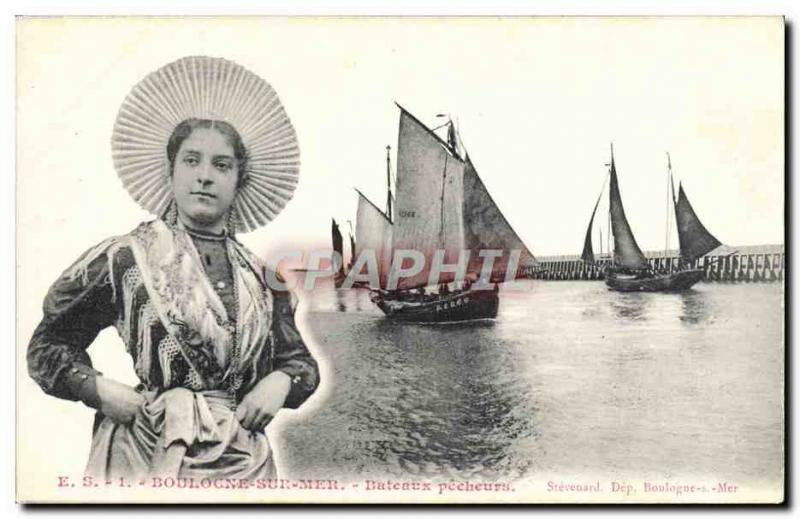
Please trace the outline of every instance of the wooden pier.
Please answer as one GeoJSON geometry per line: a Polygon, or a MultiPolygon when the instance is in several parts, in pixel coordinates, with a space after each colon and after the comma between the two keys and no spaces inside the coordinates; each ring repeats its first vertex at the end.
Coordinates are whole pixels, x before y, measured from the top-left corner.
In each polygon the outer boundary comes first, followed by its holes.
{"type": "MultiPolygon", "coordinates": [[[[755,283],[783,282],[785,267],[785,253],[783,245],[730,247],[735,253],[723,256],[711,254],[695,260],[694,267],[704,269],[704,282],[755,283]]],[[[557,280],[604,280],[604,271],[611,261],[608,255],[599,256],[595,265],[587,265],[576,255],[543,257],[537,258],[539,262],[537,266],[520,270],[520,277],[532,279],[557,280]]],[[[659,271],[677,270],[679,257],[677,249],[670,251],[644,252],[652,268],[659,271]]]]}

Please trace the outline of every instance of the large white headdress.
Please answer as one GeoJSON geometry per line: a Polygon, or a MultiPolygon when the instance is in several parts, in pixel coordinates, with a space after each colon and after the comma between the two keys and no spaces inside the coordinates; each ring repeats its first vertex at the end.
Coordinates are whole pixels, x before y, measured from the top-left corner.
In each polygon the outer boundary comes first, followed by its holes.
{"type": "Polygon", "coordinates": [[[166,150],[169,138],[178,124],[190,118],[210,119],[227,122],[237,130],[248,153],[248,174],[233,203],[233,222],[237,231],[248,232],[266,224],[276,217],[293,195],[299,177],[299,150],[294,129],[276,93],[266,81],[238,64],[224,59],[200,56],[183,58],[167,65],[148,75],[132,89],[122,104],[115,123],[112,139],[113,163],[128,193],[147,211],[160,216],[166,211],[172,199],[166,150]]]}

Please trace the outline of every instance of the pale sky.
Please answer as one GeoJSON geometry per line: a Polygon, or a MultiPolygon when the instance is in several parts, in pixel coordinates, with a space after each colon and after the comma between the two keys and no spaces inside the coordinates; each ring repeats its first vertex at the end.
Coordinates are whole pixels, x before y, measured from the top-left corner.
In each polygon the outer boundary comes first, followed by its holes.
{"type": "Polygon", "coordinates": [[[264,77],[277,90],[298,133],[301,152],[301,181],[294,200],[271,226],[243,237],[256,251],[269,252],[280,243],[329,243],[329,217],[355,220],[356,186],[381,206],[385,198],[385,146],[397,143],[398,101],[425,123],[438,124],[435,113],[448,112],[458,119],[463,140],[478,171],[498,205],[535,255],[579,254],[587,221],[605,174],[610,140],[614,141],[623,202],[639,244],[644,250],[664,248],[667,150],[671,153],[675,172],[702,221],[721,241],[734,245],[783,243],[783,30],[780,18],[689,18],[346,19],[243,19],[26,20],[19,26],[18,144],[20,252],[63,250],[65,261],[108,235],[127,232],[148,215],[138,209],[121,186],[112,167],[109,140],[117,109],[130,88],[149,72],[185,55],[202,54],[228,58],[264,77]],[[63,231],[55,244],[31,243],[57,227],[63,231]]]}

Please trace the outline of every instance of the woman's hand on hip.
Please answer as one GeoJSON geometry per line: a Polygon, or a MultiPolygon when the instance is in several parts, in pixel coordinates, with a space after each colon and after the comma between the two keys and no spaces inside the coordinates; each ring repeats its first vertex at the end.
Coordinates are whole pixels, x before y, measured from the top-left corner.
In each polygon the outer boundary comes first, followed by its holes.
{"type": "Polygon", "coordinates": [[[100,405],[99,409],[103,414],[111,419],[115,422],[122,424],[128,424],[136,417],[146,399],[132,387],[100,376],[96,380],[97,395],[99,400],[100,405]]]}
{"type": "Polygon", "coordinates": [[[252,431],[263,431],[267,425],[279,410],[283,407],[291,386],[291,378],[286,374],[280,371],[275,371],[266,376],[247,393],[237,407],[235,416],[243,427],[252,431]]]}

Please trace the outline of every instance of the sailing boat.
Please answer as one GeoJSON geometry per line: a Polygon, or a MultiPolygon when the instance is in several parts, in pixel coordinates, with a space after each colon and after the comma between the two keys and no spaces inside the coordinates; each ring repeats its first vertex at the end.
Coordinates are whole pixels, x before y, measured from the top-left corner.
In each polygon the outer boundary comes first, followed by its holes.
{"type": "Polygon", "coordinates": [[[350,220],[347,220],[348,224],[350,228],[350,230],[348,234],[349,238],[350,246],[350,261],[347,266],[347,271],[351,270],[354,260],[355,262],[355,240],[353,235],[352,224],[350,220]]]}
{"type": "Polygon", "coordinates": [[[334,271],[334,281],[336,286],[340,286],[345,277],[343,255],[343,238],[338,225],[333,217],[331,230],[332,238],[332,248],[335,253],[332,267],[334,271]]]}
{"type": "MultiPolygon", "coordinates": [[[[609,190],[610,216],[614,243],[613,260],[605,275],[606,283],[610,289],[625,292],[634,291],[661,292],[680,291],[688,289],[704,277],[703,269],[691,268],[695,260],[721,245],[719,241],[703,226],[689,202],[681,186],[676,200],[672,181],[671,162],[669,163],[670,183],[680,245],[680,268],[674,272],[657,272],[652,269],[637,243],[626,218],[621,199],[612,146],[611,160],[609,172],[610,184],[609,190]]],[[[584,247],[581,259],[586,262],[593,263],[594,259],[591,240],[592,225],[600,199],[599,197],[591,216],[584,243],[584,247]]]]}
{"type": "Polygon", "coordinates": [[[334,281],[337,288],[341,286],[351,268],[356,257],[356,252],[355,241],[350,220],[346,220],[351,230],[348,232],[350,247],[350,260],[346,265],[344,261],[344,250],[343,237],[341,233],[340,228],[336,221],[332,217],[332,226],[331,230],[332,238],[332,247],[334,254],[332,264],[332,269],[334,273],[334,281]]]}
{"type": "Polygon", "coordinates": [[[357,254],[366,249],[373,249],[379,257],[381,289],[373,292],[372,299],[388,317],[399,320],[417,322],[442,322],[494,318],[497,314],[499,303],[497,282],[514,279],[518,269],[535,265],[535,259],[509,224],[490,196],[459,140],[452,119],[447,123],[448,135],[446,141],[398,104],[400,113],[394,220],[390,211],[393,198],[390,184],[387,195],[387,212],[381,211],[360,192],[356,234],[357,254]],[[419,251],[425,257],[424,268],[412,276],[400,278],[396,288],[386,290],[390,264],[395,250],[419,251]],[[442,263],[450,265],[457,263],[463,250],[470,251],[464,283],[457,283],[455,272],[440,272],[437,285],[429,285],[432,258],[437,250],[443,252],[442,263]],[[490,272],[483,272],[483,259],[478,252],[489,249],[502,252],[495,259],[490,272]],[[482,287],[472,284],[480,279],[482,287]]]}
{"type": "MultiPolygon", "coordinates": [[[[681,261],[682,265],[691,265],[699,258],[722,246],[722,243],[709,232],[697,216],[686,195],[682,185],[679,181],[678,197],[676,201],[674,185],[672,181],[672,173],[671,160],[668,154],[668,166],[670,174],[670,183],[679,239],[681,261]]],[[[731,254],[737,252],[727,247],[727,251],[722,254],[731,254]]]]}

